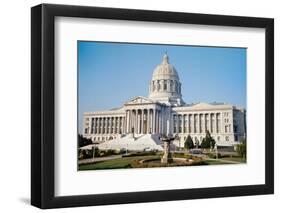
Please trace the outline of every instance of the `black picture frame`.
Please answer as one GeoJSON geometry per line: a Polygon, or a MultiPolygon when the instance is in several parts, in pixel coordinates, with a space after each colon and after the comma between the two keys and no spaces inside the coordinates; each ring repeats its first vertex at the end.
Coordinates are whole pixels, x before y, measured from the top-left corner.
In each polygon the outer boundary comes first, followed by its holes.
{"type": "Polygon", "coordinates": [[[77,6],[42,4],[31,8],[31,204],[37,207],[45,209],[52,208],[115,204],[147,202],[207,198],[269,194],[274,193],[274,20],[270,18],[263,18],[217,15],[172,12],[107,8],[97,7],[77,6]],[[259,28],[264,28],[266,33],[265,63],[265,92],[266,96],[265,119],[265,184],[258,185],[232,186],[209,188],[169,190],[103,194],[63,196],[57,197],[54,195],[55,183],[54,159],[55,139],[55,87],[54,82],[55,74],[54,61],[55,57],[54,50],[54,21],[57,16],[70,17],[93,18],[155,22],[228,26],[259,28]]]}

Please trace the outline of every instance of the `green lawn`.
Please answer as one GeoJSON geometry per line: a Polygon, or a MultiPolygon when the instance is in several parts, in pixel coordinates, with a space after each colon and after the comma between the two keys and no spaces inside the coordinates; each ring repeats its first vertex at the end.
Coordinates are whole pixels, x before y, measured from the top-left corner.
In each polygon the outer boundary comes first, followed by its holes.
{"type": "Polygon", "coordinates": [[[214,160],[203,160],[205,164],[206,162],[206,165],[219,165],[230,164],[234,164],[232,163],[228,163],[214,160]]]}
{"type": "Polygon", "coordinates": [[[151,155],[153,156],[143,156],[127,157],[111,160],[100,162],[95,163],[91,164],[79,165],[79,170],[90,170],[107,169],[111,169],[128,168],[132,168],[131,165],[131,164],[134,160],[151,159],[159,159],[159,156],[151,155]]]}
{"type": "Polygon", "coordinates": [[[226,160],[239,162],[244,163],[246,163],[246,159],[241,157],[224,157],[220,159],[226,160]]]}
{"type": "MultiPolygon", "coordinates": [[[[113,169],[128,168],[132,168],[132,162],[136,160],[153,159],[160,159],[160,155],[150,155],[146,156],[139,156],[125,157],[101,162],[93,163],[89,164],[79,165],[79,170],[90,170],[109,169],[113,169]]],[[[223,158],[218,159],[220,160],[209,160],[207,159],[203,160],[204,164],[207,165],[215,165],[230,164],[234,164],[233,161],[238,162],[243,163],[247,162],[243,158],[239,157],[225,157],[223,158]],[[219,161],[221,160],[231,161],[233,162],[225,162],[219,161]]]]}

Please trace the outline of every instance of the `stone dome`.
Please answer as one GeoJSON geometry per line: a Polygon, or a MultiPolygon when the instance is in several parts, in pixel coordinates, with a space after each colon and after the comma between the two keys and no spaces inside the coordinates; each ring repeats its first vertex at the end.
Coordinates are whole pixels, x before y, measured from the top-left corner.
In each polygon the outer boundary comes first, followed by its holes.
{"type": "Polygon", "coordinates": [[[163,57],[163,59],[162,63],[157,66],[153,72],[152,79],[153,80],[166,79],[179,80],[178,74],[174,66],[169,63],[169,58],[167,54],[166,53],[163,57]]]}
{"type": "Polygon", "coordinates": [[[177,71],[173,65],[169,63],[169,58],[167,54],[165,53],[163,57],[162,63],[160,64],[154,69],[151,82],[150,81],[149,92],[149,98],[156,101],[170,105],[173,105],[178,106],[184,104],[181,93],[181,85],[177,71]]]}

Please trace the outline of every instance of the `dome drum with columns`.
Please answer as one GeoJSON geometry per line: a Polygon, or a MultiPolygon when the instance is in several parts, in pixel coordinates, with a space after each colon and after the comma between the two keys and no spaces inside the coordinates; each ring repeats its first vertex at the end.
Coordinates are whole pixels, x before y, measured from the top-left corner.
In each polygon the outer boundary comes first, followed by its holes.
{"type": "Polygon", "coordinates": [[[169,58],[166,53],[163,57],[162,63],[157,66],[153,72],[152,79],[149,85],[149,97],[137,96],[128,101],[121,107],[117,109],[103,111],[89,112],[85,112],[83,116],[83,136],[91,139],[95,142],[100,142],[99,149],[121,149],[123,148],[137,150],[142,150],[148,148],[162,150],[163,146],[159,138],[165,135],[177,135],[179,139],[174,142],[176,146],[183,147],[186,139],[189,134],[194,141],[200,144],[205,136],[208,130],[219,145],[233,146],[246,136],[246,110],[232,105],[221,103],[200,103],[186,105],[182,99],[181,88],[182,85],[175,67],[169,63],[169,58]]]}

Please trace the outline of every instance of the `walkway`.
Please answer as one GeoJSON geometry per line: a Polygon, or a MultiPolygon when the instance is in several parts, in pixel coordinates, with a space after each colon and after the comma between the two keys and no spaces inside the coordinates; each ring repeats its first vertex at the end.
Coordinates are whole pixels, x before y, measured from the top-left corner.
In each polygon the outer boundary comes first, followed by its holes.
{"type": "Polygon", "coordinates": [[[122,155],[110,155],[112,156],[102,157],[98,157],[86,159],[80,160],[78,162],[79,166],[81,164],[89,164],[91,163],[104,161],[116,159],[122,158],[122,155]]]}

